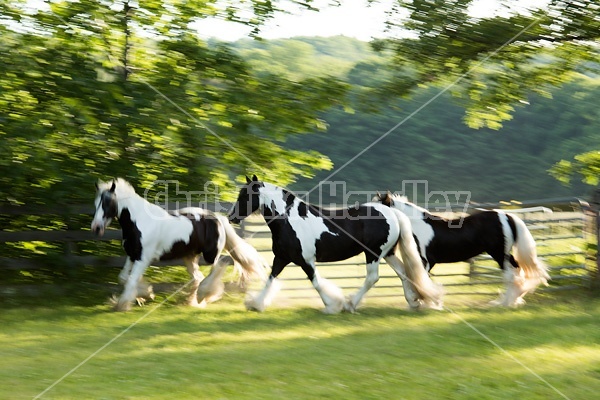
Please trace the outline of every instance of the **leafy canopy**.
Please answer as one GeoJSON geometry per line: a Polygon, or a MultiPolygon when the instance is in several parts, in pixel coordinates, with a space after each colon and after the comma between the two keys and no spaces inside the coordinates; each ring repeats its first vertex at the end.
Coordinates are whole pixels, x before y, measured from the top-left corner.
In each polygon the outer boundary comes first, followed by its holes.
{"type": "MultiPolygon", "coordinates": [[[[394,65],[399,69],[412,71],[388,82],[379,89],[383,94],[405,95],[421,84],[439,84],[449,89],[466,107],[465,121],[470,127],[500,129],[505,121],[511,119],[517,105],[528,104],[528,98],[532,93],[550,97],[550,88],[572,80],[575,72],[596,76],[600,71],[598,46],[600,42],[600,4],[594,0],[569,1],[551,0],[541,6],[526,8],[517,1],[499,0],[497,11],[487,16],[473,14],[474,6],[483,4],[473,0],[401,0],[395,4],[390,16],[389,27],[403,27],[404,38],[378,41],[375,45],[377,49],[391,49],[395,55],[394,65]]],[[[564,181],[573,172],[579,171],[589,184],[597,183],[597,178],[591,177],[598,168],[597,153],[591,152],[577,157],[575,162],[564,161],[556,165],[552,173],[564,181]]]]}
{"type": "Polygon", "coordinates": [[[230,1],[52,1],[35,10],[27,1],[1,2],[0,7],[0,51],[3,55],[0,71],[0,102],[3,112],[0,118],[0,200],[16,203],[39,203],[89,200],[93,179],[122,175],[138,186],[160,179],[178,180],[189,189],[198,190],[207,179],[230,189],[236,179],[248,172],[260,173],[272,181],[287,184],[298,176],[311,176],[316,168],[332,168],[329,159],[315,151],[302,152],[286,147],[285,142],[289,135],[308,132],[325,127],[317,113],[337,103],[344,97],[345,86],[323,74],[299,81],[274,73],[257,75],[246,61],[224,44],[209,46],[197,37],[191,26],[206,17],[218,15],[257,28],[278,11],[277,2],[251,1],[241,3],[230,1]]]}

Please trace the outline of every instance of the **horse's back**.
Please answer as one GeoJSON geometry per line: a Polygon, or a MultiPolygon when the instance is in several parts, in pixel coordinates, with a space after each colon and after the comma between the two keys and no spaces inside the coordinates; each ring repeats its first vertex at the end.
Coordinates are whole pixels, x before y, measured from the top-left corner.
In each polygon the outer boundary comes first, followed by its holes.
{"type": "Polygon", "coordinates": [[[170,229],[174,230],[181,228],[183,232],[172,244],[171,248],[162,255],[160,259],[165,260],[177,259],[189,256],[194,256],[202,253],[207,262],[212,263],[219,254],[219,238],[221,234],[219,227],[220,223],[215,215],[206,210],[189,208],[180,210],[174,216],[175,219],[171,221],[170,229]]]}
{"type": "Polygon", "coordinates": [[[436,263],[448,263],[464,261],[485,252],[494,253],[504,248],[504,235],[501,222],[496,211],[481,211],[461,219],[447,220],[438,219],[428,221],[433,226],[435,234],[426,248],[427,258],[436,263]]]}
{"type": "Polygon", "coordinates": [[[362,253],[368,253],[370,257],[380,257],[384,247],[389,247],[397,242],[399,233],[397,221],[389,208],[385,207],[380,207],[376,204],[365,204],[345,209],[336,209],[325,222],[330,228],[335,235],[323,235],[317,246],[317,261],[338,261],[347,259],[362,253]]]}

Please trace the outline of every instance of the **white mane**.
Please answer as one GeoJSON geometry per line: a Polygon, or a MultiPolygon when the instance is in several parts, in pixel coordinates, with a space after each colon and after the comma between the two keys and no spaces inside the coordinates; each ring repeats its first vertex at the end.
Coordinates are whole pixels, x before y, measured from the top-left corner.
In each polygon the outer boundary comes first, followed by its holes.
{"type": "Polygon", "coordinates": [[[402,211],[410,217],[416,217],[415,213],[421,213],[426,216],[429,213],[428,210],[410,202],[406,196],[397,194],[392,194],[391,197],[392,203],[394,207],[402,211]]]}
{"type": "Polygon", "coordinates": [[[128,197],[137,196],[134,188],[129,182],[122,178],[117,178],[106,182],[98,181],[98,192],[100,193],[105,190],[109,190],[115,181],[116,184],[115,192],[118,198],[123,198],[128,197]]]}
{"type": "Polygon", "coordinates": [[[421,211],[427,211],[427,210],[409,201],[407,196],[396,194],[392,194],[391,197],[393,202],[398,205],[403,204],[403,205],[417,209],[421,211]]]}

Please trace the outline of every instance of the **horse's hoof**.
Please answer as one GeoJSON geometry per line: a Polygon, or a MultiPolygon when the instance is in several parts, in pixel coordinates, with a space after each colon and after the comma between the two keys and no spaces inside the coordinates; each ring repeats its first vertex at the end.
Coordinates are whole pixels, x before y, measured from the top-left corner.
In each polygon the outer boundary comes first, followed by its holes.
{"type": "Polygon", "coordinates": [[[354,314],[356,312],[356,308],[351,305],[347,305],[349,304],[345,305],[342,311],[347,312],[354,314]]]}
{"type": "Polygon", "coordinates": [[[407,300],[409,307],[411,311],[419,311],[425,308],[426,308],[425,305],[424,300],[416,298],[418,299],[407,300]]]}
{"type": "Polygon", "coordinates": [[[517,308],[522,306],[526,303],[524,299],[522,298],[517,298],[512,302],[506,305],[507,307],[512,308],[517,308]]]}
{"type": "Polygon", "coordinates": [[[141,307],[145,305],[146,301],[146,298],[142,297],[137,297],[136,300],[137,305],[141,307]]]}
{"type": "Polygon", "coordinates": [[[199,302],[195,299],[193,300],[188,302],[188,306],[195,308],[201,309],[206,308],[207,304],[206,301],[202,300],[204,301],[199,302]]]}
{"type": "Polygon", "coordinates": [[[257,304],[254,301],[250,300],[252,301],[247,301],[245,304],[246,309],[249,311],[259,312],[263,312],[265,307],[257,304]]]}
{"type": "Polygon", "coordinates": [[[345,312],[355,313],[357,308],[355,304],[350,300],[349,300],[345,302],[344,301],[343,309],[341,309],[345,312]]]}
{"type": "Polygon", "coordinates": [[[334,304],[326,305],[326,307],[321,311],[325,314],[337,314],[344,310],[346,307],[346,302],[342,302],[338,304],[334,304]]]}
{"type": "Polygon", "coordinates": [[[426,301],[421,305],[420,309],[422,309],[435,310],[440,311],[444,309],[443,302],[439,301],[439,302],[430,301],[426,301]]]}
{"type": "Polygon", "coordinates": [[[130,310],[131,309],[131,305],[127,302],[118,302],[113,308],[114,311],[121,312],[125,312],[130,310]]]}

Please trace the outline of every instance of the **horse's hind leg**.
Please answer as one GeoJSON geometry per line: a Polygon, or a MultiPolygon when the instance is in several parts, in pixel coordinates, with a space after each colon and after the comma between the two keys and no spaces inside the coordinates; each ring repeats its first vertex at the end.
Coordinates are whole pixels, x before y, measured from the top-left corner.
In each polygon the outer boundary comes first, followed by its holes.
{"type": "Polygon", "coordinates": [[[509,254],[505,255],[498,252],[494,254],[489,253],[492,257],[501,267],[503,271],[503,278],[506,289],[505,293],[501,294],[500,298],[491,302],[494,305],[500,305],[510,307],[515,307],[524,304],[523,296],[527,293],[522,289],[523,278],[521,275],[522,271],[518,264],[512,255],[509,254]]]}
{"type": "Polygon", "coordinates": [[[197,262],[197,258],[193,256],[183,258],[183,260],[189,274],[190,274],[192,281],[190,285],[190,292],[187,298],[187,304],[194,307],[205,307],[207,303],[203,300],[201,303],[198,302],[197,293],[200,282],[204,279],[204,275],[200,272],[199,266],[197,262]]]}
{"type": "Polygon", "coordinates": [[[526,280],[523,274],[523,269],[518,264],[512,255],[508,254],[504,260],[504,278],[507,290],[504,296],[502,304],[509,307],[516,307],[525,304],[523,297],[529,291],[525,286],[526,280]]]}
{"type": "Polygon", "coordinates": [[[357,308],[365,294],[372,288],[379,279],[379,263],[380,263],[378,259],[372,259],[367,261],[366,270],[366,277],[363,286],[354,294],[349,296],[347,301],[344,307],[346,311],[354,312],[357,308]]]}
{"type": "Polygon", "coordinates": [[[418,309],[423,306],[423,302],[414,285],[406,275],[405,267],[401,260],[395,255],[392,254],[385,257],[385,259],[388,264],[394,271],[402,281],[403,290],[404,292],[405,298],[411,309],[418,309]]]}

